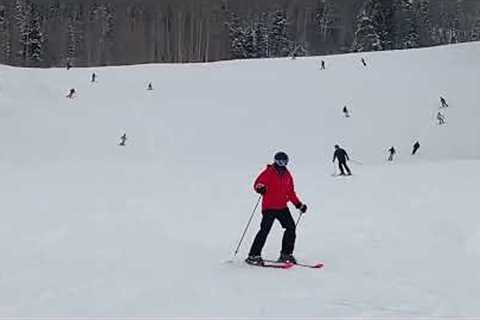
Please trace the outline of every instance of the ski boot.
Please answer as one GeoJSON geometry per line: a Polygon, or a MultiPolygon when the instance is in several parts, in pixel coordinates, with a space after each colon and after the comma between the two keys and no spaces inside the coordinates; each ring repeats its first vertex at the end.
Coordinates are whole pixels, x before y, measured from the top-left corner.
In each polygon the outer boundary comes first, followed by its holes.
{"type": "Polygon", "coordinates": [[[249,264],[254,265],[258,265],[262,266],[264,265],[264,261],[260,255],[256,255],[256,256],[249,255],[245,260],[246,263],[249,264]]]}
{"type": "Polygon", "coordinates": [[[277,261],[279,262],[288,263],[297,264],[297,262],[295,258],[292,254],[285,254],[281,253],[281,254],[277,261]]]}

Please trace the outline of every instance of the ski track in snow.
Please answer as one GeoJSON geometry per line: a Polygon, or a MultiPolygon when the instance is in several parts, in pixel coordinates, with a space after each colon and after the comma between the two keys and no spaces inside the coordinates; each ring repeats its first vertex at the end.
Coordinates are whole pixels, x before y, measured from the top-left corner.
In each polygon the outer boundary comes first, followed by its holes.
{"type": "MultiPolygon", "coordinates": [[[[480,90],[480,42],[427,49],[291,59],[274,59],[179,65],[149,65],[105,68],[33,70],[0,66],[0,133],[2,147],[0,151],[0,251],[3,257],[0,272],[0,317],[124,316],[281,318],[356,317],[480,317],[480,222],[477,199],[480,182],[480,90]],[[322,270],[295,268],[284,270],[255,268],[242,263],[261,220],[258,211],[239,254],[230,264],[231,255],[256,200],[250,184],[279,148],[289,154],[298,194],[310,206],[297,231],[296,255],[301,261],[326,263],[322,270]],[[336,142],[351,154],[353,177],[333,177],[331,158],[336,142]],[[434,123],[440,95],[446,97],[450,107],[441,111],[448,118],[445,127],[434,123]],[[399,151],[393,163],[386,163],[387,149],[393,145],[399,151]],[[421,145],[417,156],[410,157],[411,147],[417,139],[421,145]],[[79,93],[75,99],[64,98],[71,87],[79,93]],[[352,115],[346,120],[341,111],[346,103],[352,115]],[[128,138],[124,148],[117,146],[124,131],[128,138]],[[96,72],[99,83],[89,83],[91,72],[96,72]],[[327,70],[319,71],[320,60],[327,60],[327,70]],[[359,63],[364,55],[369,67],[365,68],[359,63]],[[145,90],[151,80],[154,91],[145,90]]],[[[282,229],[275,223],[263,253],[266,258],[278,257],[282,229]]]]}

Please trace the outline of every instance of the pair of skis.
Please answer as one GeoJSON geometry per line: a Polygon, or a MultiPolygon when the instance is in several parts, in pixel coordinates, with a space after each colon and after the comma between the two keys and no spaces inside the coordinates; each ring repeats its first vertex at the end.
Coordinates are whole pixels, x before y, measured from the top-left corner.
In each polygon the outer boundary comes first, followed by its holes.
{"type": "Polygon", "coordinates": [[[259,267],[268,268],[285,269],[289,269],[295,266],[308,268],[315,269],[320,269],[325,266],[324,265],[323,263],[310,264],[304,263],[300,263],[298,262],[295,264],[288,262],[277,262],[279,261],[265,259],[263,265],[254,264],[250,264],[250,265],[259,267]]]}

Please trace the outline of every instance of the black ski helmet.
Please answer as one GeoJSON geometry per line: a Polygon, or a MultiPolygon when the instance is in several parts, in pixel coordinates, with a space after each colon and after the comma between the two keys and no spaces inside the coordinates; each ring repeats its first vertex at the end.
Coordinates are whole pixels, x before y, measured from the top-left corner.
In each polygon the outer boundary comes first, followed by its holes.
{"type": "Polygon", "coordinates": [[[287,165],[289,160],[289,159],[288,155],[284,152],[280,151],[281,152],[277,152],[274,156],[274,162],[278,165],[283,167],[287,165]]]}

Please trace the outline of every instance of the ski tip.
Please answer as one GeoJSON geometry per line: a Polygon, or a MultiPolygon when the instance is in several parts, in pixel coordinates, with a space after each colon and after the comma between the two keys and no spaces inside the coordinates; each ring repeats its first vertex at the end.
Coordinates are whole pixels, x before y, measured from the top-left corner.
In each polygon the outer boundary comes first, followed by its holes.
{"type": "Polygon", "coordinates": [[[324,264],[323,263],[319,263],[314,265],[313,264],[312,268],[323,268],[324,266],[324,264]]]}

